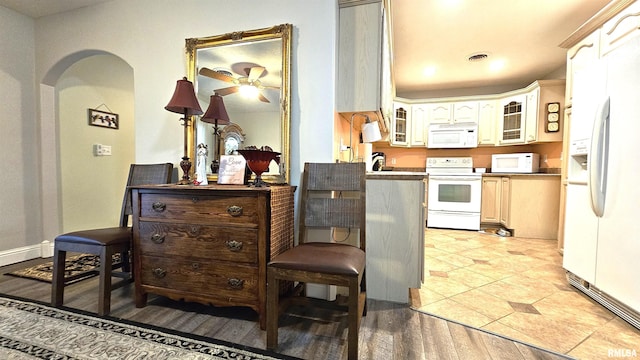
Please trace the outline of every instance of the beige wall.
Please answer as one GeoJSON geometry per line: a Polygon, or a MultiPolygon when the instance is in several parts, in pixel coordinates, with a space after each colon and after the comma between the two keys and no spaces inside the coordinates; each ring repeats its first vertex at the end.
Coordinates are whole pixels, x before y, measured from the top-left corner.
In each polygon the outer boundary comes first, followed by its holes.
{"type": "Polygon", "coordinates": [[[541,168],[561,168],[562,142],[557,142],[553,143],[549,143],[530,145],[504,146],[490,147],[481,147],[470,149],[438,149],[416,148],[391,147],[387,145],[377,144],[374,145],[374,151],[381,151],[385,153],[386,157],[386,165],[390,167],[415,168],[425,168],[426,164],[426,157],[472,156],[474,167],[480,167],[491,168],[491,155],[494,154],[528,152],[532,152],[540,154],[541,158],[547,154],[547,162],[539,164],[541,168]],[[394,157],[396,164],[392,164],[394,157]]]}
{"type": "MultiPolygon", "coordinates": [[[[40,241],[42,237],[40,202],[39,160],[37,148],[39,136],[36,115],[37,106],[34,69],[35,63],[34,20],[0,6],[0,98],[2,102],[0,106],[0,149],[2,169],[0,176],[0,251],[23,247],[31,240],[40,241]]],[[[7,263],[15,260],[9,253],[7,263]]],[[[0,257],[0,264],[6,263],[0,257]]]]}
{"type": "Polygon", "coordinates": [[[80,60],[67,69],[56,84],[58,96],[58,122],[61,184],[62,228],[63,232],[92,228],[118,226],[121,205],[130,163],[135,162],[135,125],[133,95],[133,71],[130,66],[116,56],[108,55],[97,55],[80,60]],[[91,108],[119,114],[119,129],[112,129],[88,125],[88,108],[91,108]],[[95,156],[93,152],[93,144],[111,145],[112,149],[112,156],[95,156]]]}

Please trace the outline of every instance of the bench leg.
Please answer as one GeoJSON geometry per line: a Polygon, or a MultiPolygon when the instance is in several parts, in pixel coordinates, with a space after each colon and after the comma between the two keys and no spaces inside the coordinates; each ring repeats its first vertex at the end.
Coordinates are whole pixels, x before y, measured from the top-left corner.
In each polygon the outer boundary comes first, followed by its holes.
{"type": "Polygon", "coordinates": [[[113,249],[107,246],[103,246],[100,253],[99,283],[98,315],[103,316],[109,314],[110,310],[111,286],[112,259],[113,253],[113,249]]]}
{"type": "Polygon", "coordinates": [[[54,249],[54,257],[53,266],[52,283],[51,304],[55,307],[59,307],[63,305],[64,291],[64,283],[66,251],[54,249]]]}

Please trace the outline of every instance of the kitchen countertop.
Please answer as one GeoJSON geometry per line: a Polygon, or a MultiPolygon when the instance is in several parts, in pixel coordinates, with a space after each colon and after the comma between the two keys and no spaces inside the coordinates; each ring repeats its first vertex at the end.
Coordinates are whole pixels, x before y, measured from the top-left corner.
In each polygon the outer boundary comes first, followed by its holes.
{"type": "Polygon", "coordinates": [[[506,177],[525,176],[549,176],[558,177],[562,175],[558,173],[483,173],[485,174],[481,174],[485,177],[506,177]]]}
{"type": "Polygon", "coordinates": [[[429,175],[425,172],[399,171],[375,171],[373,172],[367,172],[366,179],[371,180],[422,180],[429,175]]]}
{"type": "MultiPolygon", "coordinates": [[[[373,180],[422,180],[429,175],[425,172],[401,171],[376,171],[372,172],[367,172],[366,179],[373,180]]],[[[482,177],[508,177],[529,176],[533,176],[537,177],[542,176],[548,176],[559,177],[561,174],[553,173],[483,173],[482,177]]]]}

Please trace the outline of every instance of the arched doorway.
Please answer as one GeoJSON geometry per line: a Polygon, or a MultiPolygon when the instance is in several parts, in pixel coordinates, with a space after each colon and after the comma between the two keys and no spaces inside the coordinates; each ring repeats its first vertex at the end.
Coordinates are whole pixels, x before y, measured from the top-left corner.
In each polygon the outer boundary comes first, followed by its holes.
{"type": "Polygon", "coordinates": [[[129,164],[135,160],[133,85],[133,69],[122,59],[112,54],[98,51],[85,51],[70,55],[56,64],[46,75],[41,86],[41,108],[43,196],[43,215],[45,239],[52,240],[58,233],[93,227],[116,226],[129,164]],[[117,129],[89,125],[88,109],[95,109],[119,114],[119,128],[117,129]],[[112,156],[95,156],[93,150],[93,144],[111,145],[112,156]]]}

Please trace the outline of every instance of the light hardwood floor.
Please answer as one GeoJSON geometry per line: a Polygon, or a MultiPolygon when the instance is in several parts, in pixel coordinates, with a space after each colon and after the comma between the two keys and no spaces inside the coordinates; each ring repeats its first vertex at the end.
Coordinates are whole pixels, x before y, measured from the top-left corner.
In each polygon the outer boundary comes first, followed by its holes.
{"type": "MultiPolygon", "coordinates": [[[[538,359],[553,360],[567,357],[518,342],[412,310],[406,305],[382,301],[368,300],[368,312],[362,323],[359,343],[360,359],[538,359]]],[[[256,323],[257,314],[248,308],[218,308],[191,303],[178,302],[151,295],[147,307],[135,308],[133,297],[133,283],[113,291],[110,316],[263,349],[265,348],[265,334],[256,323]]],[[[319,308],[309,310],[293,306],[280,320],[279,349],[281,353],[306,359],[346,359],[346,315],[319,308]]],[[[6,294],[44,302],[50,302],[51,285],[43,282],[3,275],[13,270],[45,261],[38,259],[0,268],[0,294],[6,294]]],[[[97,277],[68,286],[65,291],[65,307],[94,312],[97,304],[97,277]]]]}

